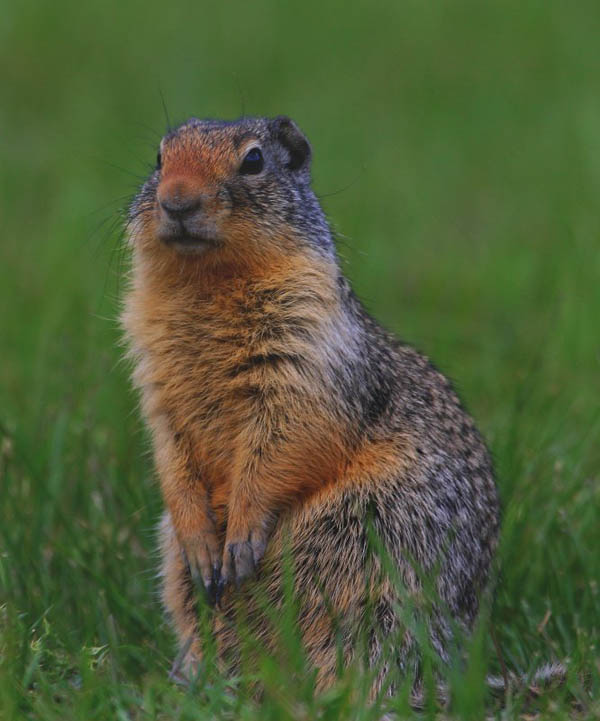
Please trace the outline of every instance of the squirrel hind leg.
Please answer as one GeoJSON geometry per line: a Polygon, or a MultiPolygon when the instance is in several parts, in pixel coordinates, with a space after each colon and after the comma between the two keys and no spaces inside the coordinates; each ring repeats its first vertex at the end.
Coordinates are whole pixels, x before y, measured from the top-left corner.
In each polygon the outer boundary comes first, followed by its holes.
{"type": "Polygon", "coordinates": [[[170,677],[178,683],[186,683],[193,675],[201,656],[197,625],[196,592],[180,545],[176,537],[169,513],[164,512],[159,529],[159,547],[161,558],[161,599],[164,607],[177,635],[180,650],[170,671],[170,677]]]}

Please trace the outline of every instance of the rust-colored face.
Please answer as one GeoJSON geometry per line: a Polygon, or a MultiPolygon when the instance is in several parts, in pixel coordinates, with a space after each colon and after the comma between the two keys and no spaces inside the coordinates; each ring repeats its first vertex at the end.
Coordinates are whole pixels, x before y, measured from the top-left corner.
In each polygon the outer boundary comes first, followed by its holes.
{"type": "Polygon", "coordinates": [[[180,254],[227,258],[253,252],[258,255],[272,242],[301,229],[292,226],[291,221],[295,215],[302,218],[311,213],[312,195],[309,172],[310,146],[298,128],[287,118],[244,118],[236,122],[206,121],[192,119],[167,135],[161,142],[156,169],[145,184],[132,205],[130,216],[130,233],[133,243],[152,249],[157,243],[180,254]]]}
{"type": "Polygon", "coordinates": [[[264,166],[260,141],[256,134],[248,133],[242,138],[227,130],[215,129],[209,134],[202,134],[192,127],[162,141],[160,153],[161,162],[160,177],[156,193],[156,235],[162,242],[173,245],[179,252],[198,253],[223,244],[228,219],[233,211],[233,201],[229,186],[237,175],[260,175],[264,166]],[[257,162],[245,162],[248,156],[257,162]],[[250,174],[243,169],[250,169],[250,174]]]}

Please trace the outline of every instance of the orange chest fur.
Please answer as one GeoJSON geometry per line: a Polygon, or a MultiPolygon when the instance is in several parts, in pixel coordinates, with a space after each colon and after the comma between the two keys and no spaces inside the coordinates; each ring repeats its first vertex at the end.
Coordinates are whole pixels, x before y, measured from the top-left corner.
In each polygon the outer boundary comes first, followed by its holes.
{"type": "Polygon", "coordinates": [[[213,505],[226,505],[227,489],[249,464],[261,463],[260,475],[274,486],[284,483],[298,488],[298,496],[338,477],[347,455],[345,433],[338,420],[336,395],[327,371],[332,345],[340,337],[329,321],[336,307],[324,278],[317,284],[312,271],[308,279],[298,273],[280,278],[272,275],[264,282],[231,284],[227,292],[201,294],[198,288],[172,283],[149,283],[139,275],[128,297],[123,317],[136,363],[134,382],[141,389],[143,410],[155,437],[155,449],[170,435],[179,445],[178,451],[186,456],[192,473],[209,487],[213,505]]]}
{"type": "Polygon", "coordinates": [[[195,465],[201,468],[205,481],[212,485],[226,480],[236,453],[236,441],[248,420],[252,410],[245,383],[236,377],[236,370],[255,349],[256,319],[254,325],[236,310],[234,299],[211,300],[200,298],[191,299],[174,297],[158,299],[138,291],[130,295],[124,318],[125,326],[132,337],[137,364],[134,374],[135,382],[141,388],[144,411],[152,427],[154,421],[166,422],[174,436],[186,443],[195,465]]]}

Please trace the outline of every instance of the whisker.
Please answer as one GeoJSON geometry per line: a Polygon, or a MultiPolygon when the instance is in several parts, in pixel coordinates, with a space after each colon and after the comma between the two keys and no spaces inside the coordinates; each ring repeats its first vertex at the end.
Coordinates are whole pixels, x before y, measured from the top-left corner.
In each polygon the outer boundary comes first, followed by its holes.
{"type": "Polygon", "coordinates": [[[328,193],[322,194],[317,194],[317,198],[321,199],[334,196],[346,191],[354,185],[360,178],[363,174],[365,169],[364,166],[361,170],[350,183],[337,190],[328,193]]]}
{"type": "Polygon", "coordinates": [[[171,133],[172,127],[168,111],[163,93],[160,85],[158,89],[160,95],[163,109],[167,125],[167,131],[171,133]]]}

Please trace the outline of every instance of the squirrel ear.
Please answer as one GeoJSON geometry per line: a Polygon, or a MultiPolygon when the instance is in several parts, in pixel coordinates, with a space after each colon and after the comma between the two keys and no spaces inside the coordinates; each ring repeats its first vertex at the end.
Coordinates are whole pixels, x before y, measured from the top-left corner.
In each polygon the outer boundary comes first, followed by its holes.
{"type": "Polygon", "coordinates": [[[289,160],[288,167],[292,170],[296,170],[308,166],[311,156],[311,147],[307,139],[295,123],[288,116],[278,116],[272,121],[274,134],[278,141],[285,147],[289,154],[289,160]]]}

